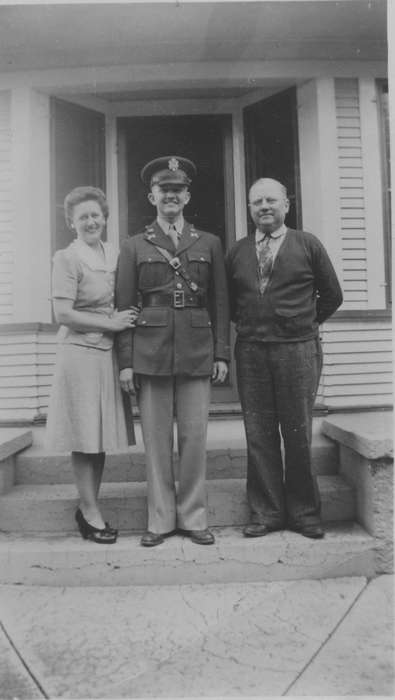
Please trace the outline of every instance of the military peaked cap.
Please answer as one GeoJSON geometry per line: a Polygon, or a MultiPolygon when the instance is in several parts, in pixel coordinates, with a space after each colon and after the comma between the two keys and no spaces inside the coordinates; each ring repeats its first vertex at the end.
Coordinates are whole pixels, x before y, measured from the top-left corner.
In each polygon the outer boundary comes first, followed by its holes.
{"type": "Polygon", "coordinates": [[[165,184],[173,184],[181,186],[188,186],[191,182],[192,178],[196,175],[197,171],[195,164],[191,161],[185,158],[176,156],[165,156],[153,160],[145,165],[141,172],[141,179],[146,186],[151,187],[156,184],[160,185],[165,184]]]}

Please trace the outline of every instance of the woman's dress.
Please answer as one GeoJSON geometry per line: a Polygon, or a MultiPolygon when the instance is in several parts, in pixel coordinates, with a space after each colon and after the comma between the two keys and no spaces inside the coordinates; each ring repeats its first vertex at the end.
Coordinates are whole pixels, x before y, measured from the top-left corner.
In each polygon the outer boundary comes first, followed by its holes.
{"type": "MultiPolygon", "coordinates": [[[[109,452],[121,450],[134,443],[132,427],[132,419],[128,397],[122,394],[119,382],[119,373],[113,346],[113,334],[108,332],[81,332],[63,326],[59,328],[57,357],[47,420],[46,448],[56,452],[68,452],[75,451],[87,453],[109,452]]],[[[52,299],[72,299],[74,310],[100,314],[110,317],[114,310],[114,288],[117,253],[108,243],[102,243],[104,256],[101,263],[87,244],[77,239],[65,249],[57,251],[54,257],[52,284],[52,299]]]]}

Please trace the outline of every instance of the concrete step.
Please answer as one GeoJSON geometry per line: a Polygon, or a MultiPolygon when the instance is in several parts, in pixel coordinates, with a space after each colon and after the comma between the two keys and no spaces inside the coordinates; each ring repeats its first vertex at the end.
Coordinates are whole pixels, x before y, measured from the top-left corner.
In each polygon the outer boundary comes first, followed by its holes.
{"type": "Polygon", "coordinates": [[[288,531],[273,533],[266,537],[250,539],[244,538],[239,528],[215,528],[216,544],[208,547],[196,545],[186,538],[176,535],[154,549],[139,546],[139,535],[127,533],[122,534],[115,545],[100,545],[86,541],[75,535],[45,536],[0,535],[0,584],[14,584],[56,586],[93,586],[186,584],[267,581],[301,579],[320,579],[333,577],[356,576],[374,576],[374,552],[375,540],[356,524],[327,524],[325,539],[314,541],[288,531]]]}
{"type": "MultiPolygon", "coordinates": [[[[241,420],[218,420],[209,422],[207,449],[207,479],[232,478],[246,478],[246,448],[243,424],[241,420]]],[[[34,431],[34,443],[32,447],[19,454],[16,459],[15,480],[16,484],[46,484],[73,483],[73,476],[69,454],[49,454],[44,447],[44,429],[34,431]]],[[[144,482],[146,478],[145,471],[145,457],[140,425],[136,424],[137,445],[126,451],[107,455],[103,481],[119,482],[134,481],[144,482]]],[[[338,451],[335,443],[320,433],[317,423],[313,435],[313,460],[314,472],[318,475],[332,475],[338,472],[338,451]]],[[[178,458],[175,453],[175,469],[176,475],[178,458]]]]}
{"type": "MultiPolygon", "coordinates": [[[[70,484],[40,485],[17,485],[8,493],[0,497],[0,530],[12,532],[38,532],[61,533],[70,530],[77,502],[75,486],[70,484]]],[[[115,526],[122,530],[142,530],[146,525],[146,482],[141,482],[103,483],[100,495],[103,515],[115,526]]],[[[245,479],[212,479],[207,482],[209,520],[210,526],[239,526],[248,522],[249,514],[246,498],[245,479]]],[[[324,521],[344,521],[353,520],[355,513],[355,502],[353,489],[339,476],[319,476],[317,479],[322,501],[322,514],[324,521]]]]}

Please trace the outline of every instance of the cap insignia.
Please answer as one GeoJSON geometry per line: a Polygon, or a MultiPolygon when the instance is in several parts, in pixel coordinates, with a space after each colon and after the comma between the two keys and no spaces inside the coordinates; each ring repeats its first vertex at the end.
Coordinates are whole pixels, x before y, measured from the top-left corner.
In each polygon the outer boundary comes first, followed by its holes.
{"type": "Polygon", "coordinates": [[[175,171],[179,169],[179,162],[176,157],[172,157],[168,162],[168,169],[172,171],[175,171]]]}

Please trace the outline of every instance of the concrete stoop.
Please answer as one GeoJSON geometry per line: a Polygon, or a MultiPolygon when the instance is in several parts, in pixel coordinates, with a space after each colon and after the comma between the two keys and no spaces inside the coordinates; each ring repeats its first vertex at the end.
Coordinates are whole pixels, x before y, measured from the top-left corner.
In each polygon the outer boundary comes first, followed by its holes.
{"type": "Polygon", "coordinates": [[[0,584],[13,583],[45,585],[110,585],[200,583],[221,583],[291,579],[312,579],[342,576],[373,576],[379,572],[390,572],[392,565],[392,531],[391,527],[392,463],[387,442],[385,454],[375,438],[373,455],[361,465],[356,456],[355,436],[358,429],[366,437],[369,428],[377,438],[375,419],[383,427],[386,416],[366,416],[354,425],[351,417],[315,420],[313,430],[313,462],[322,504],[322,514],[327,536],[322,540],[314,541],[287,531],[272,534],[263,538],[249,539],[242,536],[242,526],[250,520],[246,494],[246,450],[242,420],[209,420],[207,449],[208,467],[207,487],[209,523],[216,533],[215,546],[201,547],[178,535],[151,549],[141,547],[138,540],[146,525],[146,491],[144,455],[140,426],[136,425],[137,445],[123,453],[108,454],[100,496],[104,518],[120,529],[118,543],[108,546],[83,541],[78,534],[74,520],[77,498],[69,455],[46,453],[43,444],[43,429],[0,432],[0,584]]]}
{"type": "MultiPolygon", "coordinates": [[[[74,484],[36,485],[29,484],[16,486],[7,493],[0,497],[0,530],[14,532],[38,532],[61,533],[71,529],[77,504],[77,493],[74,484]]],[[[143,530],[146,524],[146,482],[111,482],[102,484],[100,499],[103,515],[113,526],[123,530],[143,530]]],[[[248,523],[249,513],[246,497],[245,479],[227,479],[212,479],[207,482],[208,512],[210,526],[238,526],[248,523]]],[[[349,521],[353,519],[355,511],[355,502],[353,489],[339,476],[319,476],[317,480],[322,502],[322,516],[324,521],[349,521]]]]}
{"type": "Polygon", "coordinates": [[[138,534],[122,533],[114,545],[99,545],[82,539],[75,534],[59,535],[38,535],[0,534],[0,579],[2,584],[73,586],[113,586],[276,581],[300,579],[315,579],[350,576],[374,576],[375,540],[356,524],[331,523],[327,524],[324,540],[314,541],[288,531],[274,533],[262,538],[243,538],[241,528],[214,528],[216,543],[210,546],[196,545],[187,538],[177,535],[167,539],[163,544],[154,548],[140,547],[138,534]]]}

